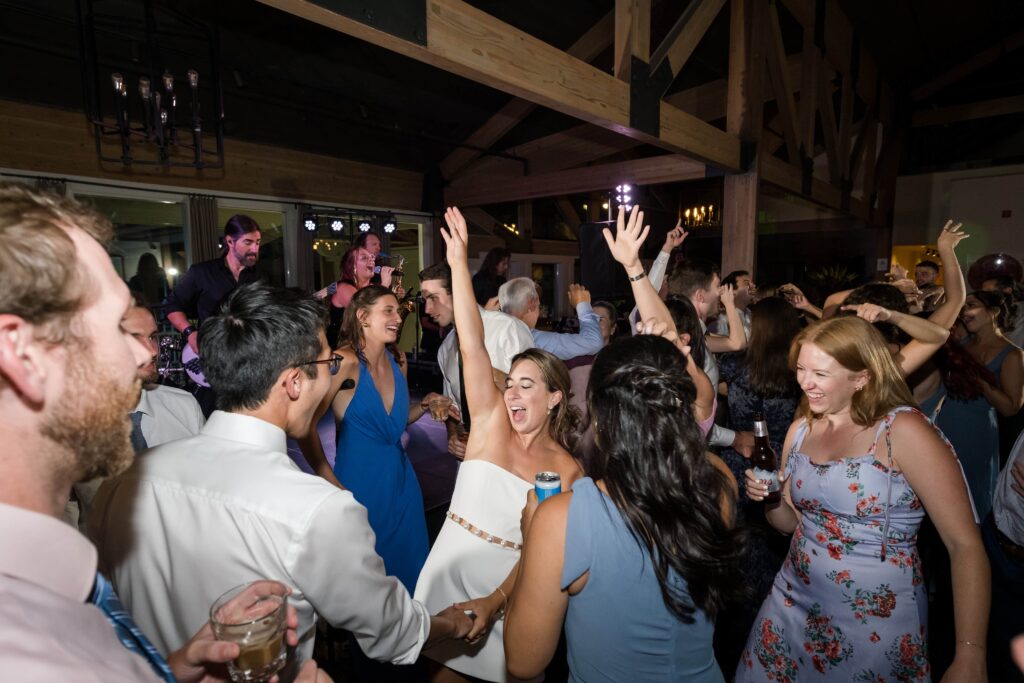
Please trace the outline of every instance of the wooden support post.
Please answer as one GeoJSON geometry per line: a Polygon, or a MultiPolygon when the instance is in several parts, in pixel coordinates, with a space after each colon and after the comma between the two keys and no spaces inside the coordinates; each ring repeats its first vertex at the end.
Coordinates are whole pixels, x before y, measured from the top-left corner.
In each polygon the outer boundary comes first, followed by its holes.
{"type": "Polygon", "coordinates": [[[615,0],[614,75],[620,80],[629,82],[631,78],[631,68],[632,58],[636,57],[644,62],[648,62],[650,55],[650,31],[651,9],[650,0],[615,0]]]}
{"type": "MultiPolygon", "coordinates": [[[[764,102],[763,85],[766,67],[763,34],[763,0],[732,0],[730,11],[730,47],[727,104],[727,131],[739,137],[742,143],[757,149],[762,127],[764,102]]],[[[755,272],[757,212],[759,185],[759,155],[755,153],[746,173],[725,176],[723,194],[722,273],[740,269],[755,272]]]]}
{"type": "Polygon", "coordinates": [[[756,171],[743,174],[727,175],[724,180],[723,208],[722,255],[721,271],[723,275],[736,270],[747,270],[755,273],[756,257],[756,239],[759,175],[756,171]]]}

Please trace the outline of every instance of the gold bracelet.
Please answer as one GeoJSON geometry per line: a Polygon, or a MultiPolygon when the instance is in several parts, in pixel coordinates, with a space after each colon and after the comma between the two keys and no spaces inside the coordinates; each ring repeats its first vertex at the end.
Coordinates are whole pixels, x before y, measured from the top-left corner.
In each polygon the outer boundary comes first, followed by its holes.
{"type": "Polygon", "coordinates": [[[508,596],[499,585],[496,589],[497,593],[498,591],[503,597],[503,603],[499,610],[500,614],[504,612],[507,606],[508,602],[508,596]]]}
{"type": "Polygon", "coordinates": [[[957,643],[967,646],[972,646],[977,647],[985,651],[985,646],[981,645],[981,644],[965,640],[958,640],[957,643]]]}

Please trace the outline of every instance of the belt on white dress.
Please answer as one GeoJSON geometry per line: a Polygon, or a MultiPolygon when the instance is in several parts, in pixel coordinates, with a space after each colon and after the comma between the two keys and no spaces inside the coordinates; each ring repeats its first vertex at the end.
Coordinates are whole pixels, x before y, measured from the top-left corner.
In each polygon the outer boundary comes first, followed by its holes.
{"type": "Polygon", "coordinates": [[[504,548],[518,551],[522,549],[522,544],[502,539],[479,528],[450,510],[447,510],[447,517],[474,535],[488,542],[504,548]]]}

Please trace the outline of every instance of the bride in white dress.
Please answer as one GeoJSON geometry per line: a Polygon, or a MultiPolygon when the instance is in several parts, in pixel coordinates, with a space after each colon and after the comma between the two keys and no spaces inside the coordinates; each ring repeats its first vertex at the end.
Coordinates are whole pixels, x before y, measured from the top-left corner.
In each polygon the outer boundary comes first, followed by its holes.
{"type": "Polygon", "coordinates": [[[432,611],[454,604],[477,615],[466,641],[449,641],[423,653],[440,665],[432,675],[433,683],[466,680],[461,674],[488,681],[512,681],[505,667],[502,615],[515,582],[521,547],[520,516],[538,471],[559,472],[564,492],[583,474],[580,466],[567,450],[578,418],[569,403],[570,379],[563,362],[543,350],[529,349],[514,358],[503,393],[493,384],[491,363],[485,347],[483,326],[473,293],[467,258],[468,229],[464,218],[457,208],[448,208],[445,217],[449,230],[440,229],[447,246],[447,260],[451,268],[453,302],[467,403],[473,422],[447,518],[421,572],[414,595],[432,611]]]}

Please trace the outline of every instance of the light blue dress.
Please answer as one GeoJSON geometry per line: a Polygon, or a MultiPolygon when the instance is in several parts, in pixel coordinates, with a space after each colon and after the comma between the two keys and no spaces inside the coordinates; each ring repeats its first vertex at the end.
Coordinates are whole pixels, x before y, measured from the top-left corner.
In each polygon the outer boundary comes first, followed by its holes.
{"type": "MultiPolygon", "coordinates": [[[[606,681],[610,682],[681,681],[700,683],[720,683],[724,679],[713,653],[713,624],[701,610],[695,611],[693,624],[682,623],[665,605],[650,556],[631,534],[624,518],[609,498],[599,490],[591,478],[585,477],[574,483],[567,524],[565,554],[561,584],[564,589],[589,570],[588,582],[578,595],[570,596],[565,624],[571,682],[606,681]]],[[[685,581],[673,572],[672,579],[685,590],[685,581]]]]}
{"type": "Polygon", "coordinates": [[[396,361],[388,354],[394,375],[395,395],[390,414],[385,410],[383,401],[364,362],[360,360],[359,381],[337,435],[337,453],[334,469],[337,478],[367,510],[369,523],[376,536],[376,550],[383,560],[387,574],[398,578],[411,594],[429,550],[422,493],[414,470],[401,444],[401,439],[409,414],[409,397],[407,384],[396,361]]]}
{"type": "MultiPolygon", "coordinates": [[[[979,519],[984,519],[990,511],[999,472],[999,430],[996,410],[983,396],[967,401],[958,400],[946,395],[945,387],[941,386],[934,395],[922,403],[921,409],[924,414],[933,420],[952,444],[961,462],[979,519]],[[934,416],[935,408],[939,408],[938,416],[934,416]],[[940,408],[939,402],[945,397],[940,408]]],[[[1008,346],[985,365],[999,379],[1002,364],[1008,354],[1014,347],[1008,346]]]]}

